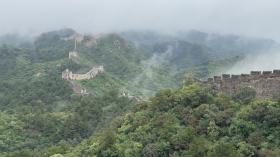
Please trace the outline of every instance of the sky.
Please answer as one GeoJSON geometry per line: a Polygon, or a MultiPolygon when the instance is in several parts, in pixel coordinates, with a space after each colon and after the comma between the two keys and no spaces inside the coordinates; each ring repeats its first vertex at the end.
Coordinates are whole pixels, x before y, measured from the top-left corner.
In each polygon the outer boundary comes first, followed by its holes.
{"type": "Polygon", "coordinates": [[[245,35],[245,36],[269,38],[280,41],[280,0],[0,0],[0,34],[11,33],[34,34],[47,31],[64,28],[71,28],[84,33],[95,33],[119,31],[134,30],[153,30],[161,32],[172,32],[189,30],[193,29],[202,31],[231,34],[245,35]]]}

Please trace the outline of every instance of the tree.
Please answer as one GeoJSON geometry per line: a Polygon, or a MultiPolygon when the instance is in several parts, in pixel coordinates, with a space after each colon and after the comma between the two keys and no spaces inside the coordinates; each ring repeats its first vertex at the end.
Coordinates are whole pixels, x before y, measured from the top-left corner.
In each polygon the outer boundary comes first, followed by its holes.
{"type": "Polygon", "coordinates": [[[208,157],[239,157],[241,156],[235,148],[234,145],[228,142],[223,141],[219,141],[217,142],[216,142],[210,150],[207,156],[208,157]]]}
{"type": "Polygon", "coordinates": [[[171,144],[174,148],[176,150],[187,149],[195,136],[196,135],[193,128],[189,127],[181,129],[179,129],[177,133],[178,134],[173,135],[171,139],[171,144]]]}
{"type": "Polygon", "coordinates": [[[220,129],[215,123],[215,121],[211,121],[210,120],[209,125],[207,129],[208,135],[209,135],[211,139],[217,139],[218,138],[220,133],[220,129]]]}

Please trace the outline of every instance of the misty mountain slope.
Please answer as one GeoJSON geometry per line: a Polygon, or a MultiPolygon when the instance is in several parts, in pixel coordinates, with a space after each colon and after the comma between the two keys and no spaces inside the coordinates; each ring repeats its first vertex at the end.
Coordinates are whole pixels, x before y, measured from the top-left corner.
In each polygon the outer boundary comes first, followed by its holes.
{"type": "Polygon", "coordinates": [[[55,60],[62,59],[68,56],[68,54],[69,50],[73,49],[73,43],[70,42],[66,40],[63,40],[63,38],[69,37],[77,33],[73,30],[69,29],[63,29],[61,30],[44,33],[37,37],[34,42],[34,49],[31,53],[32,60],[35,62],[42,62],[51,61],[55,60]]]}
{"type": "MultiPolygon", "coordinates": [[[[103,77],[104,80],[100,82],[101,78],[99,81],[94,79],[82,82],[82,84],[86,85],[93,84],[97,84],[94,86],[88,86],[89,90],[93,90],[95,94],[102,91],[108,91],[107,89],[119,88],[141,71],[140,60],[143,58],[132,45],[130,45],[123,39],[116,34],[111,34],[103,35],[95,41],[97,42],[90,46],[87,45],[87,41],[84,40],[79,43],[77,49],[78,53],[78,57],[75,62],[68,59],[68,55],[69,51],[73,50],[74,46],[74,41],[70,38],[77,33],[70,29],[65,29],[63,30],[55,31],[44,33],[35,39],[34,48],[29,49],[26,54],[29,58],[31,67],[32,66],[42,67],[46,66],[53,69],[53,68],[57,69],[61,72],[67,68],[71,70],[75,73],[85,73],[89,70],[94,66],[103,65],[106,71],[106,73],[103,77]],[[92,87],[96,87],[94,90],[92,87]],[[91,82],[93,83],[86,83],[91,82]]],[[[60,78],[61,74],[55,74],[60,78]]]]}
{"type": "Polygon", "coordinates": [[[206,53],[202,47],[184,42],[167,42],[154,45],[153,50],[154,51],[152,57],[141,62],[145,70],[139,75],[135,78],[131,86],[135,86],[142,91],[146,95],[153,95],[156,91],[160,89],[176,87],[180,86],[185,75],[187,70],[204,63],[208,62],[210,59],[209,55],[206,53]]]}
{"type": "Polygon", "coordinates": [[[152,45],[168,42],[174,42],[178,40],[176,36],[171,34],[165,34],[152,31],[124,31],[126,32],[121,32],[120,35],[127,40],[132,42],[139,48],[141,48],[145,46],[154,46],[152,45]]]}
{"type": "Polygon", "coordinates": [[[15,33],[16,34],[8,34],[0,35],[0,45],[8,45],[12,46],[27,47],[31,47],[33,41],[31,37],[27,36],[20,35],[15,33]]]}
{"type": "Polygon", "coordinates": [[[193,43],[207,46],[208,47],[213,50],[214,55],[222,57],[245,56],[243,55],[262,53],[271,49],[279,48],[280,45],[276,42],[270,39],[266,39],[250,38],[234,35],[223,35],[212,33],[208,33],[192,30],[194,31],[185,32],[181,32],[177,34],[176,33],[176,38],[193,43]]]}
{"type": "Polygon", "coordinates": [[[240,61],[244,59],[243,57],[233,57],[229,58],[218,60],[209,61],[209,62],[202,64],[190,69],[185,70],[180,73],[182,73],[186,74],[198,79],[202,80],[206,80],[208,77],[216,75],[221,75],[221,72],[225,72],[229,69],[235,65],[240,61]]]}
{"type": "Polygon", "coordinates": [[[81,82],[90,91],[101,94],[112,89],[125,87],[127,82],[143,71],[140,62],[143,58],[132,45],[129,45],[126,41],[116,34],[112,34],[104,35],[96,40],[96,45],[92,46],[88,46],[86,40],[78,44],[78,50],[79,56],[76,62],[70,61],[68,58],[69,51],[73,50],[74,44],[74,40],[64,40],[78,33],[70,29],[63,30],[55,31],[45,33],[36,38],[33,47],[25,49],[19,49],[6,46],[1,47],[1,64],[3,68],[1,68],[2,75],[0,77],[11,78],[13,79],[18,78],[22,81],[32,80],[40,77],[37,76],[44,76],[46,71],[51,71],[56,70],[55,77],[61,77],[61,72],[67,68],[71,70],[75,73],[85,73],[94,66],[103,65],[107,73],[95,79],[81,82]]]}
{"type": "MultiPolygon", "coordinates": [[[[94,66],[103,65],[106,71],[107,75],[103,76],[104,83],[96,80],[81,81],[76,83],[86,86],[92,84],[88,88],[93,92],[96,87],[95,93],[106,90],[104,85],[108,84],[105,80],[111,81],[111,88],[122,88],[130,90],[133,93],[147,96],[153,94],[157,90],[165,88],[176,87],[182,83],[182,79],[187,71],[192,69],[197,66],[220,60],[221,57],[212,49],[204,45],[205,41],[199,44],[176,39],[176,37],[153,33],[142,33],[140,32],[116,34],[105,34],[96,38],[94,44],[89,46],[86,39],[82,40],[78,45],[78,49],[79,56],[76,63],[67,60],[68,52],[72,50],[74,46],[74,40],[64,40],[78,33],[68,28],[63,30],[55,31],[44,33],[37,38],[34,43],[34,48],[29,49],[26,55],[30,58],[30,62],[38,67],[43,64],[50,66],[57,66],[61,71],[68,68],[75,73],[85,73],[94,66]]],[[[203,39],[206,38],[204,34],[203,39]]]]}
{"type": "Polygon", "coordinates": [[[167,88],[177,87],[182,84],[182,79],[186,73],[182,72],[185,71],[201,64],[206,63],[214,58],[208,53],[210,50],[203,46],[196,44],[192,44],[188,42],[182,41],[174,40],[167,36],[162,35],[153,33],[149,36],[147,32],[142,36],[134,32],[133,34],[127,33],[123,33],[122,36],[134,44],[135,44],[140,53],[145,57],[141,62],[141,66],[143,67],[143,71],[131,82],[129,84],[128,88],[133,87],[137,87],[138,91],[144,92],[144,96],[150,96],[154,94],[156,90],[167,88]]]}
{"type": "MultiPolygon", "coordinates": [[[[128,90],[134,94],[145,96],[146,98],[152,95],[158,90],[166,88],[177,87],[182,84],[182,80],[186,73],[201,73],[194,76],[207,77],[207,75],[212,74],[219,69],[219,66],[232,65],[237,59],[231,59],[223,61],[223,64],[219,64],[220,60],[214,54],[213,50],[203,45],[195,44],[181,40],[175,40],[171,37],[165,35],[155,34],[150,35],[147,33],[143,35],[140,33],[128,34],[132,40],[128,40],[117,34],[106,34],[98,37],[93,45],[88,46],[86,40],[81,41],[78,45],[78,49],[79,56],[76,63],[68,60],[68,52],[72,50],[74,46],[74,40],[64,40],[78,33],[68,28],[63,30],[48,32],[41,35],[35,40],[33,48],[19,49],[15,52],[4,46],[2,48],[2,64],[10,67],[6,68],[2,68],[2,77],[13,76],[15,78],[31,79],[32,80],[45,75],[47,71],[56,70],[55,76],[60,78],[60,72],[68,68],[75,73],[85,73],[94,66],[103,65],[105,68],[106,74],[91,80],[77,81],[76,82],[96,94],[105,93],[110,89],[124,89],[128,90]],[[134,45],[136,39],[141,44],[134,45]]],[[[206,38],[204,35],[202,38],[206,38]]]]}
{"type": "MultiPolygon", "coordinates": [[[[119,35],[115,34],[106,35],[98,38],[95,46],[89,48],[84,47],[82,43],[80,47],[81,61],[83,63],[89,63],[88,66],[92,64],[97,65],[103,64],[109,73],[118,78],[120,84],[131,92],[145,96],[153,95],[157,90],[165,88],[176,87],[180,85],[186,73],[203,70],[198,76],[204,76],[203,78],[207,77],[206,75],[215,73],[220,66],[229,67],[239,60],[233,58],[238,55],[243,56],[247,53],[250,48],[252,52],[258,47],[251,47],[252,45],[257,46],[254,42],[249,40],[252,44],[248,44],[240,38],[240,47],[231,46],[232,50],[219,48],[212,46],[212,48],[208,46],[205,42],[198,43],[199,40],[195,42],[184,39],[182,37],[163,35],[158,33],[148,32],[124,32],[119,35]],[[216,65],[211,68],[207,68],[208,64],[216,65]],[[225,59],[225,60],[221,66],[218,62],[225,59]],[[199,70],[196,66],[205,67],[199,70]],[[224,56],[220,53],[226,54],[228,50],[229,54],[224,56]],[[228,63],[226,63],[227,58],[229,58],[228,63]],[[230,53],[234,51],[237,53],[230,53]]],[[[215,42],[225,39],[230,40],[228,41],[221,42],[221,47],[226,47],[233,41],[237,40],[227,36],[218,36],[215,42]]],[[[259,42],[271,48],[271,45],[266,44],[267,40],[260,40],[259,42]]],[[[205,33],[202,39],[205,39],[207,34],[205,33]]],[[[264,49],[265,49],[265,46],[259,46],[264,49]]]]}
{"type": "Polygon", "coordinates": [[[166,88],[177,87],[181,85],[187,71],[197,66],[204,64],[206,64],[211,61],[215,61],[217,57],[212,54],[212,50],[207,47],[203,45],[195,44],[185,41],[176,39],[172,36],[164,35],[158,33],[150,32],[123,32],[121,35],[127,40],[135,44],[140,51],[147,59],[142,61],[142,64],[145,70],[142,74],[138,76],[133,82],[133,86],[137,86],[144,93],[151,93],[147,95],[152,95],[156,89],[161,89],[166,88]]]}
{"type": "Polygon", "coordinates": [[[82,64],[86,59],[88,64],[89,63],[97,65],[103,65],[107,72],[111,73],[112,74],[121,79],[125,79],[125,80],[129,79],[135,75],[135,74],[141,70],[139,64],[143,57],[141,55],[135,47],[116,34],[107,34],[109,35],[104,35],[96,40],[96,44],[95,45],[91,47],[87,47],[83,45],[83,41],[81,44],[81,47],[78,47],[78,50],[81,55],[81,59],[82,64]]]}
{"type": "Polygon", "coordinates": [[[212,58],[210,53],[209,52],[210,50],[205,47],[196,44],[192,44],[184,41],[172,41],[174,42],[169,42],[159,43],[154,45],[153,48],[154,53],[159,54],[166,51],[170,51],[169,55],[166,59],[170,66],[175,67],[178,69],[185,69],[196,66],[197,65],[205,63],[214,58],[212,58]]]}
{"type": "Polygon", "coordinates": [[[212,50],[205,46],[201,44],[195,44],[182,40],[180,40],[174,36],[170,35],[165,35],[153,32],[124,32],[121,34],[126,40],[130,41],[136,45],[138,49],[139,49],[143,52],[145,56],[150,57],[154,55],[158,55],[167,51],[171,51],[170,52],[169,56],[165,59],[169,66],[180,68],[187,68],[192,67],[196,65],[205,63],[210,60],[215,58],[216,56],[212,55],[212,50]]]}
{"type": "MultiPolygon", "coordinates": [[[[120,86],[120,81],[113,76],[105,74],[100,76],[96,79],[97,83],[94,87],[95,92],[103,93],[100,95],[91,95],[83,96],[74,94],[67,81],[61,79],[61,72],[70,65],[78,70],[84,68],[90,68],[85,64],[76,64],[68,60],[68,47],[73,46],[73,42],[62,41],[57,37],[57,33],[46,34],[39,37],[34,47],[28,48],[19,48],[6,45],[0,47],[0,62],[1,66],[0,81],[0,130],[1,134],[0,143],[0,157],[11,152],[18,152],[26,148],[30,149],[43,148],[62,143],[66,143],[69,145],[74,145],[80,142],[83,138],[87,138],[95,131],[103,127],[113,117],[118,115],[127,110],[134,101],[128,99],[124,97],[120,97],[117,87],[120,86]]],[[[22,154],[14,156],[24,156],[22,154]]]]}
{"type": "Polygon", "coordinates": [[[0,0],[0,157],[280,157],[280,19],[280,0],[0,0]]]}
{"type": "Polygon", "coordinates": [[[279,48],[279,44],[271,39],[267,39],[249,38],[236,35],[223,35],[211,33],[207,33],[194,30],[193,31],[179,32],[175,34],[167,35],[163,35],[158,33],[152,32],[150,34],[147,32],[123,32],[122,35],[128,40],[132,41],[144,49],[152,51],[151,45],[153,45],[169,41],[183,41],[194,44],[200,45],[207,48],[207,50],[211,56],[222,59],[223,58],[238,56],[242,56],[250,54],[261,53],[268,50],[273,49],[279,48]]]}
{"type": "MultiPolygon", "coordinates": [[[[183,41],[177,42],[168,42],[152,45],[153,51],[148,54],[142,49],[130,41],[126,40],[117,34],[107,34],[96,39],[96,43],[90,47],[86,46],[85,41],[82,41],[78,46],[79,56],[77,61],[80,65],[87,66],[88,70],[92,66],[103,65],[107,74],[106,77],[111,76],[115,78],[112,84],[118,85],[135,94],[139,94],[145,97],[152,95],[159,89],[174,87],[180,85],[182,81],[178,80],[174,77],[178,72],[179,69],[185,70],[186,69],[206,62],[210,60],[209,54],[204,50],[207,48],[195,44],[191,44],[183,41]]],[[[92,78],[92,80],[79,81],[85,85],[94,85],[96,80],[92,78]]],[[[82,71],[79,68],[75,71],[82,71]]],[[[107,84],[105,80],[103,84],[107,84]]]]}
{"type": "Polygon", "coordinates": [[[263,53],[279,47],[279,44],[272,40],[264,39],[247,38],[235,35],[226,35],[212,34],[196,31],[182,32],[171,35],[162,34],[154,32],[136,32],[131,31],[129,32],[122,32],[121,36],[132,43],[137,47],[146,59],[142,63],[146,70],[134,80],[132,86],[136,86],[144,93],[151,93],[147,95],[154,93],[152,89],[159,89],[171,87],[178,87],[182,82],[183,78],[187,75],[191,75],[199,79],[204,79],[211,75],[219,74],[227,71],[236,63],[242,60],[245,56],[263,53]]]}
{"type": "Polygon", "coordinates": [[[28,157],[32,154],[41,153],[50,156],[57,153],[65,154],[70,149],[97,132],[108,126],[113,118],[133,109],[136,102],[120,95],[121,90],[127,90],[130,94],[143,97],[146,101],[158,91],[162,89],[178,87],[182,85],[186,74],[190,74],[198,78],[204,78],[233,64],[242,58],[235,57],[220,59],[213,54],[212,50],[206,46],[181,40],[175,40],[165,37],[155,42],[149,42],[147,46],[135,45],[133,41],[124,38],[118,34],[104,34],[100,36],[89,36],[78,42],[78,57],[72,60],[68,59],[68,52],[74,50],[74,41],[72,36],[78,34],[72,30],[67,29],[44,33],[36,38],[31,47],[25,47],[4,45],[0,47],[0,62],[1,66],[0,81],[0,115],[1,119],[0,126],[1,135],[0,151],[4,155],[24,156],[21,154],[26,153],[28,157]],[[61,72],[67,68],[76,73],[85,73],[94,66],[104,65],[105,73],[99,75],[93,79],[77,81],[75,82],[88,90],[92,94],[86,95],[80,95],[74,94],[67,81],[61,79],[61,72]]]}

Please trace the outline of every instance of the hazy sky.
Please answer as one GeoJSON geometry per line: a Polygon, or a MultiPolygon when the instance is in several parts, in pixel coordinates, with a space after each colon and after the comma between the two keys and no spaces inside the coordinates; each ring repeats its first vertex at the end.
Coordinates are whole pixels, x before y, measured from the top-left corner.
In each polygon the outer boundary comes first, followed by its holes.
{"type": "Polygon", "coordinates": [[[70,27],[83,32],[98,32],[132,30],[153,30],[173,32],[173,31],[195,29],[206,31],[226,33],[230,33],[271,38],[280,41],[280,0],[0,0],[0,33],[15,32],[36,33],[48,30],[58,29],[66,27],[70,27]]]}

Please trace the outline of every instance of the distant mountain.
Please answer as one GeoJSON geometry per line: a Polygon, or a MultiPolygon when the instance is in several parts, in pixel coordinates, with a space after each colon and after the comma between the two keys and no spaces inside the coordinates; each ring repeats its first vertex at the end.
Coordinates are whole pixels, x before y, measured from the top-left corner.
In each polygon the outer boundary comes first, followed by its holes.
{"type": "Polygon", "coordinates": [[[136,45],[138,49],[140,49],[145,55],[149,57],[155,55],[160,55],[169,50],[169,56],[165,59],[168,64],[173,67],[180,68],[189,68],[199,64],[202,64],[214,58],[212,50],[207,47],[203,45],[189,42],[178,38],[174,36],[160,34],[153,32],[124,32],[121,34],[126,40],[130,41],[136,45]]]}
{"type": "Polygon", "coordinates": [[[32,45],[32,41],[33,41],[32,37],[19,35],[20,34],[5,34],[0,36],[0,45],[5,45],[3,44],[8,45],[16,46],[25,47],[30,47],[32,45]]]}
{"type": "Polygon", "coordinates": [[[123,32],[122,35],[128,40],[132,41],[141,47],[150,47],[155,44],[162,43],[169,41],[169,42],[182,41],[188,42],[194,44],[200,45],[208,48],[208,53],[217,58],[222,58],[231,57],[253,53],[260,53],[267,50],[272,49],[279,48],[280,46],[278,43],[270,39],[265,39],[251,38],[234,35],[224,35],[212,33],[207,33],[193,30],[191,31],[183,32],[179,32],[175,34],[171,35],[163,35],[158,33],[152,32],[123,32]]]}
{"type": "Polygon", "coordinates": [[[204,45],[208,47],[213,50],[214,54],[215,55],[223,57],[230,57],[240,55],[254,54],[259,53],[263,53],[263,51],[267,51],[271,49],[278,48],[279,48],[280,45],[276,42],[270,39],[263,39],[251,38],[234,35],[223,35],[212,33],[206,33],[194,30],[194,31],[185,32],[181,32],[175,35],[178,39],[186,41],[197,44],[204,45]]]}

